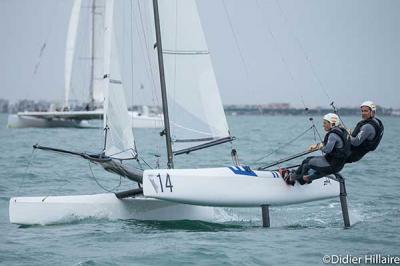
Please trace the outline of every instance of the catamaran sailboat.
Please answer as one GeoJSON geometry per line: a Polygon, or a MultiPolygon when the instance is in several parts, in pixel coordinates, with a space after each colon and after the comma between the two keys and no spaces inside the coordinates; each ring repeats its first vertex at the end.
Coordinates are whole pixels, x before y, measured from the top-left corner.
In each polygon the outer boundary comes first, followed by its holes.
{"type": "MultiPolygon", "coordinates": [[[[147,51],[155,60],[159,77],[163,103],[164,129],[161,135],[165,138],[168,162],[166,169],[148,169],[143,171],[129,164],[134,159],[138,158],[132,131],[127,122],[129,118],[122,86],[115,66],[111,66],[109,61],[105,62],[105,78],[106,96],[104,125],[106,141],[104,152],[96,155],[68,151],[40,146],[35,148],[73,154],[101,165],[105,170],[127,177],[133,181],[132,189],[120,192],[90,195],[66,196],[18,197],[10,198],[9,213],[11,222],[19,224],[43,224],[59,222],[72,217],[92,217],[148,220],[177,220],[181,219],[213,221],[219,209],[214,207],[262,207],[264,221],[268,215],[267,206],[294,204],[341,196],[341,185],[337,180],[322,178],[308,185],[301,185],[288,186],[277,171],[259,171],[238,164],[233,166],[213,168],[174,169],[174,157],[235,140],[229,131],[207,45],[201,24],[195,0],[160,1],[160,9],[157,0],[153,0],[153,4],[141,2],[142,14],[146,13],[152,34],[148,34],[156,45],[147,51]],[[142,11],[152,11],[152,15],[142,11]]],[[[106,1],[107,8],[105,33],[108,37],[111,33],[113,13],[112,9],[113,1],[106,1]]],[[[111,53],[111,41],[105,43],[105,53],[111,53]]]]}
{"type": "MultiPolygon", "coordinates": [[[[104,0],[94,0],[88,1],[74,0],[70,18],[67,36],[65,55],[64,90],[64,102],[62,107],[56,108],[52,105],[48,111],[42,112],[37,112],[25,111],[9,115],[7,127],[12,128],[38,127],[42,128],[55,127],[95,127],[98,123],[89,123],[88,120],[99,120],[103,119],[103,104],[104,98],[103,77],[104,71],[103,67],[104,55],[103,49],[104,35],[102,29],[104,26],[104,19],[105,9],[104,0]],[[84,110],[71,110],[70,103],[70,96],[72,88],[73,68],[77,50],[77,37],[80,20],[82,20],[86,14],[82,14],[82,10],[90,12],[91,21],[90,40],[90,52],[89,91],[89,99],[84,110]],[[86,8],[90,1],[92,6],[86,8]]],[[[143,106],[143,112],[129,112],[133,127],[138,128],[161,128],[163,124],[161,114],[154,114],[147,111],[147,107],[143,106]]],[[[81,76],[84,74],[80,73],[75,76],[81,76]]],[[[85,59],[78,58],[81,61],[85,59]]]]}

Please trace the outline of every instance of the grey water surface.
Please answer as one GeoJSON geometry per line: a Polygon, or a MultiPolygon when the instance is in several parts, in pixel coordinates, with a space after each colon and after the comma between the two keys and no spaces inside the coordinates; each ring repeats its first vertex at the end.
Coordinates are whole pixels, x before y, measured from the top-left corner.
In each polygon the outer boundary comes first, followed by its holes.
{"type": "MultiPolygon", "coordinates": [[[[400,255],[400,210],[399,206],[400,176],[398,169],[400,158],[400,118],[384,117],[385,133],[383,140],[377,151],[369,154],[360,162],[346,166],[342,173],[346,177],[348,197],[352,227],[344,231],[339,199],[332,199],[298,205],[270,207],[271,229],[261,228],[261,209],[223,209],[226,215],[216,222],[192,221],[152,221],[89,219],[81,219],[50,225],[21,226],[9,223],[8,204],[10,197],[17,196],[91,194],[105,192],[98,183],[108,190],[122,190],[129,186],[129,182],[77,158],[41,151],[33,152],[32,145],[36,143],[43,145],[81,151],[99,152],[103,144],[102,129],[11,129],[5,128],[8,115],[0,114],[0,265],[282,265],[322,265],[324,255],[353,256],[371,254],[400,255]]],[[[176,164],[178,168],[231,166],[230,148],[237,148],[241,163],[255,167],[301,151],[314,141],[314,134],[310,131],[294,142],[287,144],[312,125],[306,116],[228,116],[231,133],[237,137],[236,142],[177,157],[176,164]],[[264,160],[256,160],[269,154],[264,160]]],[[[159,137],[159,129],[137,129],[135,134],[138,150],[144,160],[153,167],[158,163],[165,167],[164,141],[159,137]]],[[[359,117],[343,117],[347,126],[354,126],[359,117]]],[[[316,123],[319,133],[323,134],[321,123],[316,117],[316,123]]],[[[300,162],[299,158],[286,165],[291,165],[300,162]]]]}

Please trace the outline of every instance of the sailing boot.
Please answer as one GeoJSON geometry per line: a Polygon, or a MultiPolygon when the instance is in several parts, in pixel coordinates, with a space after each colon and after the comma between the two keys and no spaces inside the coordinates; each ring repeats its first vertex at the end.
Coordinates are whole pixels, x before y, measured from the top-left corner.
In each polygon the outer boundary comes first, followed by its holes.
{"type": "Polygon", "coordinates": [[[288,169],[279,169],[279,172],[286,183],[286,184],[294,186],[295,182],[296,181],[291,181],[290,178],[290,173],[288,169]]]}
{"type": "Polygon", "coordinates": [[[297,175],[295,171],[293,171],[289,174],[289,178],[290,182],[293,182],[293,184],[297,181],[298,181],[300,185],[304,185],[306,183],[303,179],[303,175],[297,175]]]}
{"type": "Polygon", "coordinates": [[[309,184],[313,183],[312,182],[312,181],[309,177],[308,175],[308,181],[304,180],[304,176],[297,176],[293,178],[295,179],[293,180],[297,180],[298,181],[300,185],[309,184]]]}

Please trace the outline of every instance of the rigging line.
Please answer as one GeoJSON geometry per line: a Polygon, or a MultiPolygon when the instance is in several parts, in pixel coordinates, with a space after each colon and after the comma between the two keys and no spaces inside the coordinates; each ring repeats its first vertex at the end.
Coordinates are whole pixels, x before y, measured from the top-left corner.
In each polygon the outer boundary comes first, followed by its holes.
{"type": "MultiPolygon", "coordinates": [[[[319,138],[322,143],[322,139],[320,134],[316,126],[315,125],[313,116],[310,114],[309,120],[312,125],[313,131],[314,140],[316,143],[317,139],[316,136],[318,135],[319,138]]],[[[301,99],[307,115],[309,114],[309,109],[305,104],[305,102],[303,96],[301,96],[301,99]]]]}
{"type": "MultiPolygon", "coordinates": [[[[178,1],[175,1],[175,32],[174,49],[175,51],[179,49],[177,49],[178,39],[178,1]]],[[[177,54],[174,54],[174,72],[173,89],[172,98],[175,102],[176,88],[177,70],[177,54]]],[[[174,116],[176,113],[176,104],[173,104],[172,109],[172,114],[170,115],[174,116]]],[[[173,132],[173,127],[172,130],[173,132]]]]}
{"type": "MultiPolygon", "coordinates": [[[[140,159],[151,169],[153,169],[153,167],[152,167],[143,159],[144,158],[140,156],[139,159],[140,159]]],[[[139,164],[141,167],[140,163],[139,164]]]]}
{"type": "MultiPolygon", "coordinates": [[[[140,23],[143,35],[142,35],[144,43],[145,43],[146,49],[144,49],[148,63],[145,68],[147,73],[150,77],[151,80],[153,84],[152,97],[153,95],[153,103],[155,98],[157,105],[159,105],[159,100],[157,95],[154,91],[157,87],[156,82],[152,68],[151,57],[149,53],[150,49],[149,50],[149,45],[147,41],[146,31],[144,26],[143,17],[140,4],[140,1],[137,1],[138,11],[139,11],[140,23]],[[150,70],[148,68],[149,66],[150,70]]],[[[139,32],[139,27],[138,22],[139,21],[135,20],[137,25],[137,31],[139,36],[141,35],[139,32]]],[[[140,41],[142,48],[143,49],[142,43],[140,41]]]]}
{"type": "MultiPolygon", "coordinates": [[[[317,140],[316,136],[318,135],[319,138],[322,143],[322,139],[320,134],[316,126],[315,125],[313,116],[312,115],[309,117],[309,121],[311,122],[313,129],[314,141],[318,141],[317,140]]],[[[302,99],[306,114],[309,114],[309,108],[305,106],[304,100],[302,99]]]]}
{"type": "MultiPolygon", "coordinates": [[[[318,135],[319,138],[322,143],[322,139],[320,134],[316,126],[315,127],[314,119],[311,115],[309,118],[310,123],[312,124],[314,139],[314,141],[318,141],[317,140],[316,136],[318,135]]],[[[309,108],[307,107],[305,107],[305,111],[307,115],[309,112],[309,108]]]]}
{"type": "MultiPolygon", "coordinates": [[[[319,138],[322,143],[322,139],[320,134],[316,126],[315,125],[313,116],[310,113],[309,121],[311,122],[313,129],[313,134],[315,143],[317,140],[316,136],[318,135],[319,138]]],[[[305,109],[306,114],[308,115],[309,113],[309,109],[306,105],[303,97],[301,94],[301,100],[303,105],[305,109]]]]}
{"type": "MultiPolygon", "coordinates": [[[[294,76],[284,56],[283,57],[283,53],[279,47],[278,48],[278,52],[279,50],[280,57],[284,65],[287,69],[289,74],[289,76],[292,81],[294,86],[296,87],[296,84],[294,76]]],[[[317,133],[320,140],[322,141],[322,139],[317,128],[315,126],[312,115],[309,119],[312,124],[313,128],[314,141],[315,140],[316,142],[316,133],[317,133]]],[[[278,46],[277,41],[270,25],[266,19],[265,20],[270,36],[274,41],[276,46],[278,46]]],[[[306,106],[303,95],[300,91],[300,98],[306,112],[307,113],[309,112],[309,108],[306,106]]],[[[262,10],[259,0],[256,0],[258,10],[262,10]]],[[[262,19],[265,16],[261,16],[262,19]]]]}
{"type": "Polygon", "coordinates": [[[343,121],[343,120],[340,115],[339,112],[334,104],[334,102],[331,102],[330,104],[333,109],[335,114],[337,114],[337,117],[338,115],[340,121],[344,128],[347,128],[343,121]]]}
{"type": "MultiPolygon", "coordinates": [[[[289,75],[290,78],[293,83],[293,84],[296,88],[296,82],[293,74],[284,56],[282,51],[277,44],[277,40],[274,33],[273,32],[271,27],[266,18],[264,20],[266,23],[268,30],[269,34],[273,40],[275,44],[276,48],[277,47],[279,48],[277,49],[279,52],[280,58],[282,62],[288,71],[289,75]]],[[[259,11],[261,12],[262,9],[260,4],[259,1],[260,0],[256,0],[257,6],[259,11]]],[[[305,106],[302,94],[301,93],[302,102],[303,100],[303,105],[305,106]]],[[[265,38],[268,43],[268,40],[266,36],[265,34],[265,38]]],[[[265,17],[261,15],[261,19],[265,17]]]]}
{"type": "MultiPolygon", "coordinates": [[[[134,46],[134,42],[133,38],[134,34],[134,16],[133,1],[129,1],[130,3],[130,19],[129,17],[130,23],[130,50],[131,58],[130,62],[131,70],[131,103],[133,106],[135,101],[134,92],[134,74],[136,73],[134,69],[134,51],[133,53],[134,46]]],[[[134,138],[134,148],[133,150],[136,155],[135,154],[136,158],[138,153],[136,142],[134,138]]],[[[132,115],[130,116],[131,120],[131,125],[130,125],[133,131],[134,125],[134,116],[132,115]]],[[[140,36],[139,32],[137,27],[138,37],[140,36]]],[[[129,112],[129,106],[128,108],[128,114],[129,112]]],[[[136,18],[135,21],[137,22],[136,18]]],[[[145,69],[147,70],[146,66],[145,69]]],[[[140,40],[139,43],[141,43],[140,40]]]]}
{"type": "MultiPolygon", "coordinates": [[[[289,76],[295,88],[296,86],[297,88],[297,84],[296,82],[293,74],[290,68],[288,63],[285,58],[283,53],[278,44],[277,40],[267,19],[264,19],[265,23],[267,26],[269,34],[274,42],[276,47],[279,52],[280,57],[283,64],[286,68],[289,74],[289,76]]],[[[303,95],[300,88],[300,98],[306,112],[308,111],[308,109],[305,103],[303,95]]],[[[259,0],[256,0],[257,7],[260,12],[261,12],[262,9],[259,0]]],[[[265,36],[267,43],[268,41],[266,34],[265,36]]],[[[262,20],[265,17],[261,15],[262,20]]]]}
{"type": "MultiPolygon", "coordinates": [[[[297,43],[305,58],[307,63],[309,65],[314,77],[322,90],[325,94],[330,102],[332,101],[330,96],[324,86],[322,82],[322,81],[317,74],[313,65],[301,42],[300,41],[300,40],[294,32],[292,32],[292,35],[297,43]]],[[[279,0],[275,0],[276,3],[284,19],[286,25],[290,28],[290,25],[286,15],[284,11],[279,2],[279,0]]]]}
{"type": "MultiPolygon", "coordinates": [[[[128,1],[130,2],[130,19],[129,17],[131,29],[130,30],[130,47],[133,49],[130,49],[131,59],[130,66],[131,64],[131,103],[133,106],[134,102],[134,91],[133,93],[134,88],[133,84],[134,84],[133,80],[134,74],[134,68],[133,59],[134,61],[133,48],[134,44],[133,40],[134,28],[133,15],[134,11],[133,9],[133,5],[132,1],[128,1]]],[[[131,117],[131,127],[133,128],[134,123],[134,119],[132,115],[131,117]]],[[[136,144],[135,147],[136,149],[136,144]]]]}
{"type": "Polygon", "coordinates": [[[238,39],[233,27],[233,24],[230,18],[229,13],[226,6],[225,0],[222,0],[224,11],[228,20],[229,26],[234,38],[235,44],[238,50],[240,57],[241,60],[246,73],[246,77],[248,80],[248,81],[250,80],[249,75],[249,71],[246,63],[244,59],[242,51],[240,48],[238,39]]]}
{"type": "Polygon", "coordinates": [[[317,141],[317,137],[315,129],[313,131],[313,137],[315,143],[317,141]]]}
{"type": "MultiPolygon", "coordinates": [[[[113,159],[122,160],[119,158],[114,158],[114,156],[125,153],[126,152],[131,151],[132,153],[137,155],[137,152],[132,148],[129,148],[122,150],[113,154],[107,156],[113,159]]],[[[134,159],[135,159],[133,156],[131,159],[130,157],[129,160],[134,159]]],[[[124,159],[124,160],[128,160],[128,159],[124,159]]]]}
{"type": "Polygon", "coordinates": [[[162,139],[161,138],[157,138],[154,155],[156,158],[156,164],[155,164],[157,169],[159,168],[159,164],[161,155],[161,144],[162,146],[161,141],[162,139]]]}
{"type": "Polygon", "coordinates": [[[283,147],[288,145],[299,139],[299,138],[303,136],[309,131],[313,129],[313,126],[310,127],[304,131],[299,135],[293,139],[288,142],[283,144],[279,146],[271,152],[264,156],[256,160],[251,163],[252,164],[256,163],[270,156],[275,153],[279,150],[283,148],[283,147]]]}
{"type": "MultiPolygon", "coordinates": [[[[56,188],[51,190],[54,192],[59,192],[61,188],[63,188],[66,184],[70,184],[71,182],[67,179],[63,177],[59,174],[58,173],[57,171],[52,172],[62,180],[64,181],[63,183],[56,188]]],[[[42,202],[43,202],[51,195],[48,195],[42,198],[42,202]]]]}
{"type": "MultiPolygon", "coordinates": [[[[130,39],[130,43],[129,48],[131,48],[130,51],[130,60],[131,80],[131,104],[133,105],[136,103],[134,93],[134,75],[136,72],[134,62],[134,54],[133,50],[135,45],[134,42],[133,38],[134,34],[134,16],[133,1],[129,1],[130,3],[130,18],[129,16],[130,24],[130,33],[129,37],[130,39]]],[[[144,100],[139,98],[141,98],[139,93],[136,94],[137,102],[137,103],[144,102],[144,100]]],[[[134,127],[134,118],[135,117],[131,116],[131,125],[133,129],[134,127]]],[[[137,29],[138,35],[139,36],[140,35],[137,29]]],[[[140,89],[143,87],[141,86],[138,88],[140,89]]],[[[147,74],[150,76],[148,73],[147,74]]],[[[136,144],[135,147],[136,149],[136,144]]]]}
{"type": "Polygon", "coordinates": [[[314,134],[316,133],[317,134],[320,141],[322,142],[323,140],[319,132],[314,123],[313,122],[314,134]]]}
{"type": "Polygon", "coordinates": [[[144,169],[141,163],[140,164],[140,160],[138,157],[136,160],[139,166],[139,169],[143,171],[144,171],[144,169]]]}
{"type": "Polygon", "coordinates": [[[25,169],[25,174],[19,184],[17,191],[17,195],[19,194],[20,190],[23,186],[25,182],[26,176],[28,174],[34,158],[36,149],[32,149],[32,153],[31,154],[27,165],[25,169]]]}
{"type": "Polygon", "coordinates": [[[94,181],[95,181],[97,185],[105,191],[110,193],[114,193],[115,191],[115,189],[119,188],[122,182],[122,177],[120,174],[119,184],[112,188],[113,189],[108,189],[106,188],[102,185],[101,185],[95,176],[92,169],[91,164],[93,162],[88,161],[90,171],[92,175],[93,176],[91,176],[94,181]]]}
{"type": "MultiPolygon", "coordinates": [[[[280,56],[280,58],[283,64],[287,70],[289,74],[289,76],[295,88],[296,86],[297,88],[297,84],[296,82],[292,71],[286,59],[285,58],[283,53],[279,46],[275,35],[267,19],[264,19],[264,16],[261,15],[261,19],[264,20],[268,30],[269,34],[274,42],[276,46],[280,56]]],[[[306,111],[308,110],[308,109],[305,103],[303,95],[300,88],[300,98],[303,105],[306,111]]],[[[260,3],[259,0],[256,0],[257,8],[261,13],[262,8],[260,3]]],[[[268,41],[266,34],[265,36],[267,43],[268,41]]]]}

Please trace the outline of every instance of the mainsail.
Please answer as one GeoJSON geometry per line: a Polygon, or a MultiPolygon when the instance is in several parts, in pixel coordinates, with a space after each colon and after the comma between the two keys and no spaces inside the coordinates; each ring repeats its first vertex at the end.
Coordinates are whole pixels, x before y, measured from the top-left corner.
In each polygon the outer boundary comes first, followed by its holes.
{"type": "MultiPolygon", "coordinates": [[[[174,154],[185,153],[208,146],[232,140],[223,108],[209,52],[202,27],[195,0],[174,0],[172,1],[160,1],[159,6],[163,54],[169,113],[169,118],[171,126],[171,137],[174,154]]],[[[142,39],[151,44],[155,44],[154,21],[152,7],[138,1],[138,5],[142,12],[136,16],[138,26],[145,24],[142,39]]],[[[157,56],[153,46],[146,45],[148,52],[152,58],[152,71],[157,73],[152,75],[157,77],[158,72],[156,60],[157,56]]]]}
{"type": "Polygon", "coordinates": [[[163,52],[168,100],[170,115],[173,150],[175,154],[184,151],[189,151],[193,148],[223,140],[231,140],[227,123],[220,96],[216,79],[212,65],[210,55],[205,38],[195,0],[176,0],[174,1],[160,1],[160,20],[163,43],[163,52]]]}

